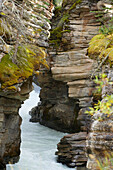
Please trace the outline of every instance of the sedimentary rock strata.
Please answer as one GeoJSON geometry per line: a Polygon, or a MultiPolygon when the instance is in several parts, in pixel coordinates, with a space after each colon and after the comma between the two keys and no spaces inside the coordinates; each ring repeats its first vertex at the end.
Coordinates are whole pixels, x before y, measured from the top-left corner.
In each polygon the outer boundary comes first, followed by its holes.
{"type": "MultiPolygon", "coordinates": [[[[92,123],[89,135],[87,142],[87,146],[88,158],[87,167],[92,170],[98,170],[100,169],[99,165],[99,161],[101,165],[101,163],[109,169],[113,169],[113,166],[111,162],[110,164],[110,158],[112,161],[113,153],[113,117],[111,114],[110,116],[105,114],[100,111],[97,112],[99,113],[95,113],[93,117],[93,123],[92,123]],[[106,159],[109,159],[109,162],[107,163],[106,159]],[[99,118],[100,116],[102,120],[99,120],[99,118]]],[[[103,98],[102,102],[107,102],[103,100],[106,95],[110,95],[113,94],[113,86],[112,81],[113,83],[113,76],[112,78],[113,72],[113,68],[110,68],[108,72],[109,82],[111,82],[111,84],[105,83],[102,90],[103,98]]],[[[113,110],[113,106],[111,106],[112,111],[113,110]]]]}
{"type": "MultiPolygon", "coordinates": [[[[100,169],[98,162],[105,164],[107,155],[108,157],[113,154],[113,125],[113,118],[111,117],[108,118],[105,118],[105,120],[101,121],[103,122],[96,120],[93,122],[87,143],[88,155],[88,159],[87,166],[89,169],[98,170],[100,169]]],[[[110,168],[108,169],[113,169],[112,163],[105,166],[107,166],[110,168]]],[[[104,115],[100,114],[98,114],[98,116],[102,116],[104,117],[104,115]]]]}
{"type": "Polygon", "coordinates": [[[14,163],[18,161],[20,152],[20,142],[21,144],[20,131],[21,119],[18,113],[19,109],[21,106],[22,102],[28,98],[29,94],[32,90],[32,78],[34,74],[38,74],[39,66],[45,62],[46,52],[42,47],[48,47],[48,41],[50,25],[47,19],[50,19],[52,15],[53,4],[48,0],[43,1],[39,0],[38,2],[34,1],[26,1],[25,3],[22,1],[5,1],[2,5],[2,13],[0,16],[0,169],[2,170],[8,162],[14,163]]]}
{"type": "Polygon", "coordinates": [[[94,14],[89,11],[96,10],[97,7],[95,2],[87,1],[82,1],[82,3],[78,3],[75,8],[70,11],[73,4],[70,0],[70,3],[66,2],[62,11],[61,7],[61,15],[57,15],[57,11],[55,12],[56,16],[53,17],[51,34],[48,52],[49,52],[48,61],[50,65],[51,70],[49,72],[42,70],[42,75],[39,75],[37,80],[38,84],[41,88],[40,97],[41,101],[41,105],[39,106],[38,115],[40,111],[39,121],[40,123],[52,128],[62,131],[72,132],[79,132],[82,123],[83,128],[82,129],[86,130],[85,116],[80,116],[79,110],[91,106],[92,102],[92,92],[94,88],[94,84],[90,79],[91,75],[94,71],[97,66],[96,60],[90,59],[87,55],[87,50],[88,44],[90,40],[93,36],[97,34],[99,24],[96,20],[94,14]],[[63,19],[68,16],[68,19],[63,23],[63,19]],[[59,24],[61,29],[63,30],[58,29],[59,24]],[[61,37],[60,31],[63,32],[61,37]],[[77,117],[79,120],[81,121],[77,121],[77,117]],[[68,10],[68,15],[66,14],[68,10]]]}
{"type": "MultiPolygon", "coordinates": [[[[92,37],[98,33],[99,24],[96,20],[94,14],[89,11],[97,10],[97,1],[83,1],[79,4],[71,11],[67,21],[65,21],[62,27],[62,19],[58,15],[53,18],[52,23],[52,33],[54,33],[50,39],[50,43],[48,61],[50,63],[51,71],[49,72],[44,71],[42,77],[37,78],[40,86],[41,86],[41,94],[40,92],[41,103],[39,107],[38,114],[39,122],[49,127],[62,131],[66,130],[72,132],[80,131],[80,130],[89,132],[90,128],[90,116],[86,116],[85,111],[88,107],[92,105],[92,93],[94,89],[94,84],[90,78],[96,68],[98,64],[96,59],[94,55],[89,58],[87,54],[87,50],[90,41],[92,37]],[[62,35],[54,31],[58,30],[58,24],[63,28],[62,31],[64,31],[62,35]],[[55,41],[56,36],[60,40],[55,41]],[[75,102],[75,108],[73,106],[75,102]],[[72,105],[69,104],[71,101],[72,105]],[[72,121],[74,116],[74,121],[72,121]],[[67,120],[64,118],[67,117],[67,120]]],[[[72,141],[70,136],[70,143],[67,142],[68,136],[64,137],[58,145],[58,151],[57,153],[59,162],[65,163],[69,166],[74,166],[81,163],[82,165],[86,163],[87,159],[83,152],[83,156],[85,161],[81,162],[77,162],[77,158],[79,158],[77,151],[72,155],[70,152],[71,146],[75,149],[74,146],[78,147],[77,142],[73,140],[72,141]],[[70,144],[74,143],[76,144],[73,146],[70,144]],[[75,156],[75,159],[72,158],[75,156]],[[74,162],[71,161],[74,160],[74,162]]],[[[99,151],[103,156],[103,151],[100,150],[105,147],[105,142],[112,138],[112,130],[109,135],[104,132],[101,134],[105,135],[102,137],[98,137],[101,133],[96,131],[93,129],[89,136],[89,144],[91,156],[89,152],[89,156],[88,167],[92,169],[96,166],[94,159],[91,163],[92,156],[98,157],[99,151]]],[[[70,9],[72,5],[70,1],[64,4],[64,13],[60,13],[63,18],[63,14],[70,9]]],[[[107,122],[104,122],[108,128],[107,122]]],[[[92,126],[96,125],[96,121],[92,126]]],[[[84,147],[85,145],[85,138],[84,140],[84,147]]],[[[112,142],[110,144],[109,146],[112,146],[112,142]]],[[[82,161],[82,156],[80,158],[82,161]]]]}
{"type": "Polygon", "coordinates": [[[64,136],[60,141],[57,146],[58,152],[57,150],[56,155],[58,155],[58,157],[57,161],[62,163],[65,164],[70,167],[81,166],[85,166],[87,161],[87,158],[85,154],[86,141],[87,133],[85,132],[79,132],[81,133],[77,133],[64,136]]]}

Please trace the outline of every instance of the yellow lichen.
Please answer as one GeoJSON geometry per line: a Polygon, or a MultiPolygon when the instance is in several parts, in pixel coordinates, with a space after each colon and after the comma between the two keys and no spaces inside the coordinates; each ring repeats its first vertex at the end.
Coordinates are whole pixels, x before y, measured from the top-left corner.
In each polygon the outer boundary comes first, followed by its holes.
{"type": "Polygon", "coordinates": [[[15,91],[13,92],[17,91],[16,87],[14,86],[9,86],[11,87],[7,87],[8,92],[10,90],[11,91],[15,91]]]}

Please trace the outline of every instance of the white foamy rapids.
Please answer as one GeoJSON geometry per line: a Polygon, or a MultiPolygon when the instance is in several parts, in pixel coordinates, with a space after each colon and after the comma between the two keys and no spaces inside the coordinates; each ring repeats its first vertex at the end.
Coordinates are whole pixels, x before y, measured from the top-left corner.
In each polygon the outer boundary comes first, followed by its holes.
{"type": "Polygon", "coordinates": [[[39,100],[39,94],[40,88],[35,85],[34,84],[34,89],[30,94],[30,96],[28,100],[26,100],[19,111],[22,118],[23,119],[21,128],[22,132],[22,136],[21,153],[19,162],[13,165],[7,165],[7,170],[64,170],[69,169],[67,170],[71,169],[67,167],[66,166],[59,163],[57,163],[55,153],[57,145],[57,144],[60,140],[65,134],[48,128],[43,126],[38,123],[33,123],[29,122],[30,117],[29,115],[29,111],[35,106],[36,106],[39,100]]]}

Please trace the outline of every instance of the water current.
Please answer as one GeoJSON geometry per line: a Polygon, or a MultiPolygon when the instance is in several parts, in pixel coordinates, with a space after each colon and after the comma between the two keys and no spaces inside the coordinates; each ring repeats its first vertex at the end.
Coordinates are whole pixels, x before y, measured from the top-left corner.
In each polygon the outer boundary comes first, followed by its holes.
{"type": "Polygon", "coordinates": [[[66,167],[66,166],[59,163],[57,163],[55,153],[57,145],[57,144],[60,140],[65,134],[51,129],[43,126],[38,123],[33,123],[29,122],[30,117],[29,115],[29,111],[35,106],[36,106],[39,100],[39,94],[40,88],[35,85],[34,84],[34,89],[30,94],[30,98],[25,101],[20,110],[19,113],[22,118],[21,133],[22,142],[21,145],[21,151],[20,158],[19,162],[13,165],[7,165],[7,170],[70,170],[70,168],[66,167]]]}

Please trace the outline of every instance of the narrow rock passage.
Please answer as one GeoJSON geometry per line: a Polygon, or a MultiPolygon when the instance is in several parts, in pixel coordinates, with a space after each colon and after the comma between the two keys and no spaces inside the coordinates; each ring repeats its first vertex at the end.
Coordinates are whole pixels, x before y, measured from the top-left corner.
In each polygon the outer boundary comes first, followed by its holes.
{"type": "Polygon", "coordinates": [[[20,159],[18,163],[13,165],[7,165],[7,170],[58,170],[71,169],[69,168],[56,162],[56,160],[55,153],[57,144],[64,135],[64,133],[58,132],[56,131],[43,126],[37,123],[33,123],[29,122],[30,117],[28,112],[30,111],[32,107],[36,106],[39,100],[39,93],[40,89],[35,85],[34,86],[34,91],[31,92],[30,95],[29,99],[25,101],[20,110],[20,114],[22,118],[23,119],[21,128],[22,132],[21,136],[22,136],[21,152],[20,159]]]}

